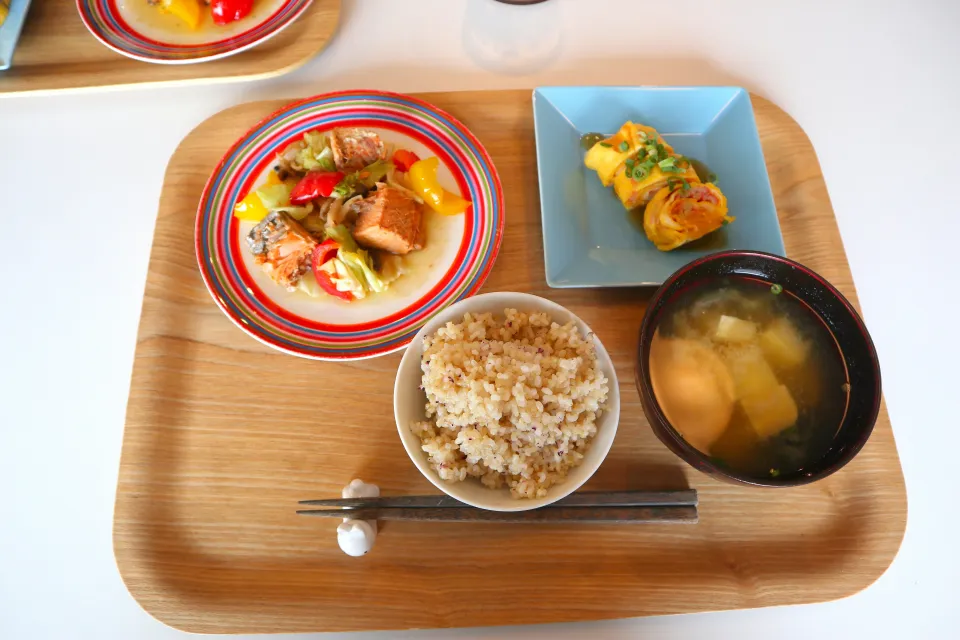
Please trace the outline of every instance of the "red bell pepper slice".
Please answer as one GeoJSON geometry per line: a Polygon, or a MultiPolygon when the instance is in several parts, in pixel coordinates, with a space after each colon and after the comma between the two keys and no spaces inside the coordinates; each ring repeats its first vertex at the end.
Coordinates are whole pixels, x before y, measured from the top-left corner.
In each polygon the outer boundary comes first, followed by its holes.
{"type": "Polygon", "coordinates": [[[211,7],[211,12],[214,22],[218,25],[225,25],[231,22],[239,20],[249,15],[253,7],[253,0],[213,0],[211,7]]]}
{"type": "Polygon", "coordinates": [[[319,270],[319,267],[331,259],[335,257],[339,249],[339,245],[334,239],[328,239],[316,246],[313,251],[312,256],[312,266],[315,272],[319,270]]]}
{"type": "Polygon", "coordinates": [[[333,296],[349,302],[355,299],[354,295],[348,291],[342,291],[338,290],[330,275],[327,272],[321,271],[315,274],[316,279],[320,287],[327,293],[333,296]]]}
{"type": "Polygon", "coordinates": [[[336,257],[340,245],[332,239],[328,239],[314,248],[312,256],[312,267],[315,278],[319,286],[328,294],[346,301],[351,301],[355,299],[354,295],[348,291],[342,291],[338,290],[329,273],[320,269],[322,265],[336,257]]]}
{"type": "Polygon", "coordinates": [[[344,176],[343,172],[331,172],[318,170],[308,172],[297,184],[292,191],[290,197],[291,204],[297,206],[303,205],[320,197],[329,197],[337,185],[343,180],[344,176]]]}
{"type": "Polygon", "coordinates": [[[420,160],[420,159],[414,152],[403,149],[399,149],[394,153],[392,161],[399,172],[406,173],[414,163],[420,160]]]}

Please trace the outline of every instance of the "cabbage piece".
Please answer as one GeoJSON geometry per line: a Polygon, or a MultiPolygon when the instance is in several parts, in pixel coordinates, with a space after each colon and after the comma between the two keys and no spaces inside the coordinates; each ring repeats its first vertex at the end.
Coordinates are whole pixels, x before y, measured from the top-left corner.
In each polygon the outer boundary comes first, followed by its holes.
{"type": "Polygon", "coordinates": [[[290,204],[289,200],[292,189],[288,184],[283,183],[268,185],[257,188],[256,192],[264,206],[269,210],[274,210],[280,207],[284,207],[290,204]]]}
{"type": "Polygon", "coordinates": [[[367,251],[363,250],[359,250],[355,252],[347,252],[342,249],[338,253],[338,257],[345,265],[351,269],[356,277],[364,283],[365,287],[372,292],[381,293],[387,290],[388,285],[384,282],[374,270],[371,257],[367,251]]]}
{"type": "Polygon", "coordinates": [[[294,165],[299,166],[308,171],[318,169],[322,169],[332,171],[336,169],[333,159],[332,151],[329,147],[327,137],[321,133],[315,132],[308,132],[303,135],[304,146],[297,154],[294,165]]]}
{"type": "Polygon", "coordinates": [[[342,198],[346,200],[357,194],[359,183],[358,174],[352,173],[345,176],[336,186],[332,191],[331,196],[342,198]]]}
{"type": "Polygon", "coordinates": [[[323,264],[320,269],[330,274],[332,281],[338,290],[352,293],[355,299],[362,299],[366,297],[366,290],[363,281],[338,257],[330,260],[323,264]]]}
{"type": "Polygon", "coordinates": [[[325,229],[325,223],[319,212],[315,211],[305,217],[301,222],[304,228],[310,233],[319,237],[323,236],[325,229]]]}
{"type": "Polygon", "coordinates": [[[313,210],[313,203],[309,203],[305,206],[284,206],[271,209],[271,212],[281,212],[286,214],[299,221],[307,217],[313,210]]]}
{"type": "Polygon", "coordinates": [[[384,179],[393,165],[385,160],[377,160],[358,172],[358,176],[359,182],[369,189],[371,189],[379,182],[384,179]]]}
{"type": "Polygon", "coordinates": [[[315,276],[312,271],[308,271],[303,274],[298,283],[297,290],[300,291],[313,298],[319,298],[327,295],[319,285],[316,280],[315,276]]]}
{"type": "Polygon", "coordinates": [[[332,172],[336,170],[336,165],[333,157],[333,153],[331,147],[325,147],[317,157],[317,161],[321,169],[332,172]]]}
{"type": "Polygon", "coordinates": [[[334,227],[326,229],[325,233],[326,239],[332,239],[338,243],[343,251],[352,252],[357,252],[359,248],[346,226],[342,225],[338,225],[334,227]]]}
{"type": "Polygon", "coordinates": [[[346,200],[359,193],[365,192],[376,187],[379,182],[385,179],[394,168],[393,164],[384,160],[377,160],[358,171],[346,175],[334,189],[332,195],[341,197],[346,200]]]}

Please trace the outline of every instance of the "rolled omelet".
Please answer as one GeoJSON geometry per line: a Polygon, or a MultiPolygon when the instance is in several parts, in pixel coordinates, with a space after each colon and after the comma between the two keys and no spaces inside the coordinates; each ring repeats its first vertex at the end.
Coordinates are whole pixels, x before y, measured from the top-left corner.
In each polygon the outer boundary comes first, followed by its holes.
{"type": "Polygon", "coordinates": [[[643,222],[644,230],[649,240],[661,251],[669,251],[702,237],[735,219],[727,214],[728,210],[726,198],[716,185],[690,182],[664,187],[657,191],[645,209],[643,222]]]}
{"type": "MultiPolygon", "coordinates": [[[[616,134],[593,145],[587,152],[584,159],[586,167],[597,172],[599,178],[604,186],[609,186],[613,184],[615,175],[624,165],[629,157],[636,155],[641,146],[647,143],[649,139],[659,139],[659,135],[656,130],[651,127],[627,121],[616,134]]],[[[668,154],[672,154],[673,150],[671,146],[660,140],[661,144],[668,154]]]]}
{"type": "Polygon", "coordinates": [[[664,173],[656,164],[646,176],[640,179],[633,177],[626,166],[621,167],[616,173],[613,180],[614,190],[626,209],[630,210],[644,205],[651,201],[656,193],[667,186],[670,181],[677,180],[698,181],[697,173],[687,162],[682,173],[664,173]]]}

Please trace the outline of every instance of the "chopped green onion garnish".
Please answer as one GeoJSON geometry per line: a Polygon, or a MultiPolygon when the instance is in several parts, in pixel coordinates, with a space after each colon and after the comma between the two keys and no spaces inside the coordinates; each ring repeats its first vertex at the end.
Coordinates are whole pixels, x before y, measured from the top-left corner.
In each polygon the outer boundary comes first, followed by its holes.
{"type": "Polygon", "coordinates": [[[783,291],[783,287],[779,284],[773,284],[770,289],[771,293],[775,295],[779,295],[783,291]]]}
{"type": "Polygon", "coordinates": [[[673,167],[676,163],[676,159],[672,157],[668,157],[658,162],[658,165],[661,169],[665,169],[669,167],[673,167]]]}
{"type": "Polygon", "coordinates": [[[627,158],[625,162],[625,166],[627,167],[628,171],[632,169],[636,161],[632,158],[627,158]]]}
{"type": "Polygon", "coordinates": [[[619,146],[619,150],[622,152],[625,152],[629,150],[630,146],[628,142],[626,141],[622,141],[619,146]]]}
{"type": "Polygon", "coordinates": [[[606,142],[599,142],[598,144],[603,147],[610,148],[612,147],[612,145],[606,142]]]}
{"type": "Polygon", "coordinates": [[[648,170],[642,165],[641,165],[634,168],[632,175],[633,179],[637,180],[641,180],[645,178],[648,174],[648,170]]]}

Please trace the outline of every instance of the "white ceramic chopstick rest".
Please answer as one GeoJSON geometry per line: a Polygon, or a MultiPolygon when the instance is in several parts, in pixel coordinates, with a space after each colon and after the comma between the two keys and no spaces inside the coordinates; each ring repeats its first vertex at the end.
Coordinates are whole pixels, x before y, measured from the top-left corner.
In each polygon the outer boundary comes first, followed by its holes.
{"type": "MultiPolygon", "coordinates": [[[[348,555],[357,557],[365,555],[372,549],[377,536],[378,528],[376,520],[358,520],[345,518],[337,529],[337,538],[340,548],[348,555]]],[[[372,484],[368,484],[359,479],[353,479],[342,491],[342,498],[374,498],[380,495],[379,486],[372,484]]]]}

